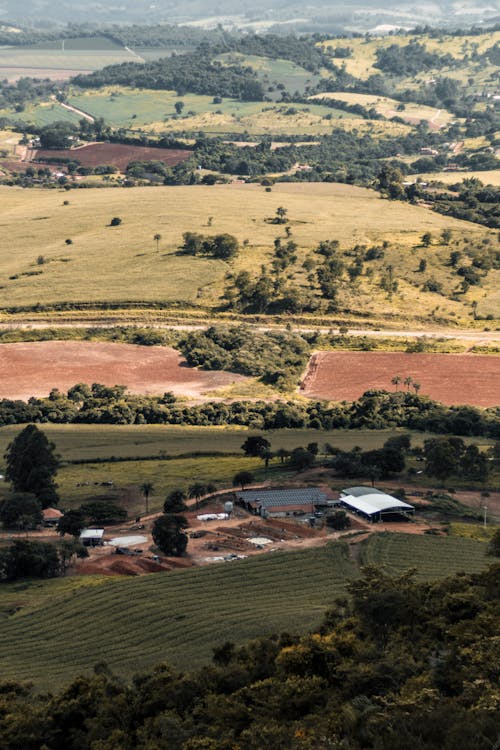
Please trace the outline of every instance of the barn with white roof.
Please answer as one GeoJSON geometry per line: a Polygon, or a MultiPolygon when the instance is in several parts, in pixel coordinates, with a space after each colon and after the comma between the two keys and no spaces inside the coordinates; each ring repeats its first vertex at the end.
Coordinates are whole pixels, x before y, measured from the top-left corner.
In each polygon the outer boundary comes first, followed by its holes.
{"type": "Polygon", "coordinates": [[[340,497],[340,504],[348,510],[367,519],[372,522],[375,522],[401,519],[401,517],[408,518],[413,515],[415,510],[413,506],[373,487],[358,486],[349,488],[342,490],[340,497]]]}

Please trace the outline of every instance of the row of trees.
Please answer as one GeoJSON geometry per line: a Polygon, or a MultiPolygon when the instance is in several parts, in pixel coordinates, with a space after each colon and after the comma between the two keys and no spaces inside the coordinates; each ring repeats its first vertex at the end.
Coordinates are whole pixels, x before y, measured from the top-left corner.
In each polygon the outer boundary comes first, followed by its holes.
{"type": "MultiPolygon", "coordinates": [[[[208,402],[193,406],[178,402],[170,392],[160,396],[141,396],[127,393],[124,386],[108,387],[96,384],[90,386],[79,384],[66,394],[55,392],[47,398],[32,398],[27,402],[4,399],[0,401],[0,426],[32,422],[38,423],[109,424],[178,424],[198,426],[215,425],[240,425],[259,430],[268,430],[286,428],[341,429],[381,429],[398,427],[447,435],[500,437],[500,422],[497,408],[481,409],[469,406],[445,406],[417,393],[398,391],[370,390],[354,402],[331,403],[322,401],[304,402],[289,400],[262,401],[208,402]]],[[[283,377],[290,377],[285,369],[283,377]]]]}

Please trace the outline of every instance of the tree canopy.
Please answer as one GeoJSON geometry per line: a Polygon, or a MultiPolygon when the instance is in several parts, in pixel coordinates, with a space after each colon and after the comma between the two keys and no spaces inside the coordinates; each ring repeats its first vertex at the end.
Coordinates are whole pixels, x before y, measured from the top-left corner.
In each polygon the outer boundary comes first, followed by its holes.
{"type": "Polygon", "coordinates": [[[6,462],[6,477],[12,484],[15,491],[20,492],[32,493],[39,499],[43,507],[56,504],[58,500],[54,479],[58,468],[58,459],[55,453],[55,445],[49,441],[43,432],[33,424],[24,428],[9,445],[5,454],[6,462]]]}

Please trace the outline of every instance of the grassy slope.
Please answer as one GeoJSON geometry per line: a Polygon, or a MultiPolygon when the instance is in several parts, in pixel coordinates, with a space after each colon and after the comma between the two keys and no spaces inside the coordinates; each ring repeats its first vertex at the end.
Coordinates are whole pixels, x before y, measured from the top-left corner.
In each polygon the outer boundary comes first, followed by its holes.
{"type": "MultiPolygon", "coordinates": [[[[152,576],[133,580],[113,580],[83,587],[76,592],[59,587],[59,595],[50,596],[51,581],[47,585],[47,598],[9,618],[2,625],[0,652],[4,678],[35,679],[39,686],[48,687],[66,681],[79,672],[88,672],[97,661],[104,660],[117,672],[128,676],[163,660],[185,667],[196,666],[210,659],[212,648],[226,640],[241,641],[282,630],[301,631],[318,624],[326,607],[342,590],[345,583],[354,573],[353,567],[336,548],[327,547],[310,552],[277,553],[260,560],[249,560],[227,565],[152,576]],[[280,583],[279,589],[269,583],[278,579],[280,583]]],[[[16,602],[22,603],[24,596],[21,588],[16,602]]],[[[7,596],[13,587],[6,587],[7,596]]]]}
{"type": "Polygon", "coordinates": [[[485,544],[475,540],[457,537],[414,536],[387,532],[371,536],[363,548],[361,558],[363,564],[383,565],[387,573],[392,575],[408,568],[417,568],[417,578],[428,580],[448,576],[460,571],[469,573],[480,572],[488,563],[485,544]]]}
{"type": "MultiPolygon", "coordinates": [[[[315,183],[275,185],[269,195],[258,185],[138,188],[127,190],[87,190],[75,192],[0,189],[3,210],[2,223],[11,241],[0,252],[0,279],[3,306],[68,301],[178,301],[207,306],[217,304],[229,266],[218,260],[177,256],[176,251],[186,230],[209,234],[228,232],[250,242],[232,265],[232,269],[254,271],[270,259],[274,238],[284,232],[267,221],[280,205],[287,208],[294,239],[299,245],[298,263],[294,270],[295,283],[308,285],[300,264],[320,240],[338,238],[345,249],[357,243],[381,242],[385,238],[392,243],[383,261],[372,263],[375,271],[392,262],[401,287],[390,306],[376,279],[362,279],[360,288],[343,302],[376,315],[390,311],[410,317],[413,311],[425,316],[435,305],[458,316],[463,306],[431,292],[423,296],[416,285],[423,275],[416,273],[419,257],[428,258],[428,273],[444,283],[445,290],[457,285],[443,265],[450,249],[434,247],[413,252],[425,230],[437,236],[445,228],[452,228],[458,238],[465,233],[474,238],[484,237],[488,231],[479,226],[446,218],[423,208],[382,200],[376,192],[351,186],[315,183]],[[157,231],[162,235],[159,254],[152,237],[157,231]],[[113,216],[124,219],[120,227],[108,227],[113,216]],[[45,265],[36,265],[39,254],[45,257],[45,265]],[[207,218],[213,216],[212,228],[207,228],[207,218]],[[73,245],[65,247],[65,238],[73,239],[73,245]],[[63,206],[63,198],[70,198],[70,206],[63,206]]],[[[494,272],[489,273],[486,290],[495,283],[494,272]]]]}
{"type": "MultiPolygon", "coordinates": [[[[214,646],[228,640],[238,642],[279,631],[298,632],[315,627],[335,597],[342,593],[346,582],[356,574],[354,565],[343,556],[341,548],[327,544],[324,548],[298,552],[269,554],[260,558],[219,566],[126,580],[81,579],[13,584],[1,588],[0,605],[4,614],[0,652],[4,679],[34,680],[37,687],[54,689],[79,673],[91,671],[96,662],[103,660],[120,675],[129,676],[162,660],[187,668],[197,666],[209,660],[214,646]]],[[[421,577],[437,578],[459,570],[480,570],[486,563],[484,544],[464,539],[438,539],[392,534],[385,534],[369,542],[368,551],[373,562],[390,561],[389,571],[396,573],[416,564],[421,570],[421,577]]]]}

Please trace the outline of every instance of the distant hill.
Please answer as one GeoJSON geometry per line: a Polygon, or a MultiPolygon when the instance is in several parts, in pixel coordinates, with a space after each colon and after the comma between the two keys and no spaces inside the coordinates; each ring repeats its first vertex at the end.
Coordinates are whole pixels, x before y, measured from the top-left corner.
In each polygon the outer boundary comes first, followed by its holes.
{"type": "Polygon", "coordinates": [[[353,30],[362,31],[383,27],[389,30],[393,27],[409,28],[421,24],[423,17],[428,24],[444,26],[465,26],[480,22],[489,22],[500,17],[500,6],[497,0],[489,3],[471,2],[464,8],[448,0],[437,0],[431,5],[426,3],[425,10],[417,4],[403,1],[396,6],[387,0],[354,0],[348,5],[328,0],[318,0],[306,6],[296,0],[286,0],[278,4],[265,0],[256,0],[250,7],[242,0],[221,0],[216,6],[203,0],[186,0],[181,4],[166,0],[159,0],[154,5],[147,0],[123,0],[119,6],[106,0],[89,4],[80,0],[63,0],[55,4],[49,0],[25,0],[21,5],[15,0],[3,0],[0,5],[0,18],[21,24],[46,26],[55,23],[91,22],[96,23],[126,23],[130,22],[153,23],[163,22],[176,23],[194,23],[206,27],[227,26],[252,28],[256,30],[277,29],[282,25],[286,30],[311,31],[353,30]]]}

